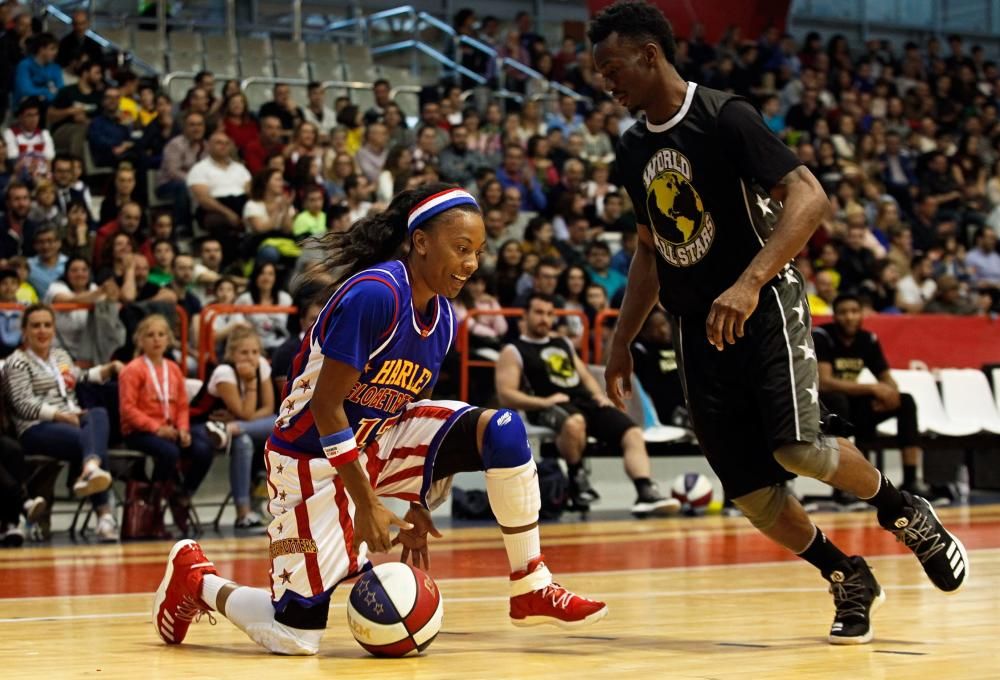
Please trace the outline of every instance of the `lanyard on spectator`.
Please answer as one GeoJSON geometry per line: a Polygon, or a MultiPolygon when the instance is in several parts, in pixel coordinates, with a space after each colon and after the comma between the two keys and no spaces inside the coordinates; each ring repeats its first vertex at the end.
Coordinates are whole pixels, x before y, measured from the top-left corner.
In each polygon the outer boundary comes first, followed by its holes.
{"type": "Polygon", "coordinates": [[[49,358],[47,362],[37,355],[31,349],[27,349],[27,353],[39,366],[53,377],[56,382],[60,396],[64,399],[68,397],[68,392],[65,380],[55,361],[50,349],[49,358]]]}
{"type": "Polygon", "coordinates": [[[158,399],[162,403],[165,419],[167,424],[171,424],[171,418],[169,402],[170,389],[169,378],[169,371],[166,359],[162,360],[163,370],[162,369],[163,377],[162,384],[157,376],[154,365],[150,359],[144,356],[143,358],[152,379],[152,383],[158,399]]]}

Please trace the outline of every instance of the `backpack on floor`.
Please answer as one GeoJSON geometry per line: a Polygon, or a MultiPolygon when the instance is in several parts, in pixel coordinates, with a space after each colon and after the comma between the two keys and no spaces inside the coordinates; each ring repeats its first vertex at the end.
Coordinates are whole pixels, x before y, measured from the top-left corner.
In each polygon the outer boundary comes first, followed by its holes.
{"type": "Polygon", "coordinates": [[[162,483],[149,482],[142,480],[131,480],[127,481],[121,534],[122,540],[162,538],[166,535],[164,517],[168,492],[162,483]]]}
{"type": "Polygon", "coordinates": [[[568,497],[568,477],[562,468],[558,459],[554,458],[542,458],[537,465],[538,478],[541,500],[541,506],[539,516],[541,520],[558,520],[566,508],[568,497]]]}

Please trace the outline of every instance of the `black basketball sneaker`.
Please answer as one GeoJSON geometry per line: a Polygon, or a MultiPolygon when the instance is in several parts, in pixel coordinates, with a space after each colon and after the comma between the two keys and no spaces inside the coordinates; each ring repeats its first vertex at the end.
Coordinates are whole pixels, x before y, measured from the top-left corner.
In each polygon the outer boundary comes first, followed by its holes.
{"type": "Polygon", "coordinates": [[[823,575],[830,583],[830,591],[833,595],[836,612],[828,638],[830,644],[843,645],[865,644],[872,639],[871,615],[884,603],[886,596],[864,559],[859,556],[853,556],[840,563],[831,572],[823,575]]]}
{"type": "Polygon", "coordinates": [[[901,490],[905,503],[902,513],[897,517],[879,516],[879,523],[915,554],[932,583],[940,590],[951,593],[956,591],[964,584],[969,572],[969,562],[966,550],[961,541],[947,530],[940,521],[932,505],[922,497],[901,490]]]}

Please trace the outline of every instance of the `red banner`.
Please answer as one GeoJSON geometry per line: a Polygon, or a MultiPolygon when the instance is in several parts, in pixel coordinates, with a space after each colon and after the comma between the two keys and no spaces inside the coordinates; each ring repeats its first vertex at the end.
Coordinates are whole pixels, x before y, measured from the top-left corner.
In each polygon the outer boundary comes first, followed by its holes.
{"type": "MultiPolygon", "coordinates": [[[[1000,363],[1000,322],[983,317],[966,317],[943,315],[875,315],[864,320],[863,327],[877,334],[887,359],[893,368],[910,368],[910,361],[922,361],[930,368],[981,368],[984,364],[1000,363]]],[[[814,317],[814,327],[832,320],[828,317],[814,317]]]]}
{"type": "MultiPolygon", "coordinates": [[[[767,27],[776,26],[784,33],[791,0],[713,0],[709,2],[696,0],[650,0],[661,9],[673,25],[675,35],[685,38],[690,37],[692,23],[702,23],[705,29],[704,38],[710,44],[716,44],[730,26],[735,25],[742,29],[742,39],[756,41],[767,27]]],[[[589,0],[589,8],[592,16],[608,5],[612,4],[612,0],[589,0]]]]}

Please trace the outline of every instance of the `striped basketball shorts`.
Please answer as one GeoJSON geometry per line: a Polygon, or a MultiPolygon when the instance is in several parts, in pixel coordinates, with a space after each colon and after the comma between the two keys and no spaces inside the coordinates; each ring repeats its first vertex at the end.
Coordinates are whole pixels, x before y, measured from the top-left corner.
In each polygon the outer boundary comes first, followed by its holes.
{"type": "MultiPolygon", "coordinates": [[[[353,520],[355,506],[336,470],[324,457],[313,458],[288,456],[268,448],[265,452],[270,500],[269,511],[274,517],[268,528],[270,543],[272,600],[280,613],[292,600],[308,607],[325,601],[338,583],[359,573],[367,564],[366,544],[353,548],[353,520]]],[[[377,495],[426,504],[432,491],[432,476],[435,457],[445,437],[458,418],[472,407],[462,402],[426,400],[410,403],[397,418],[384,421],[358,459],[377,495]]]]}

